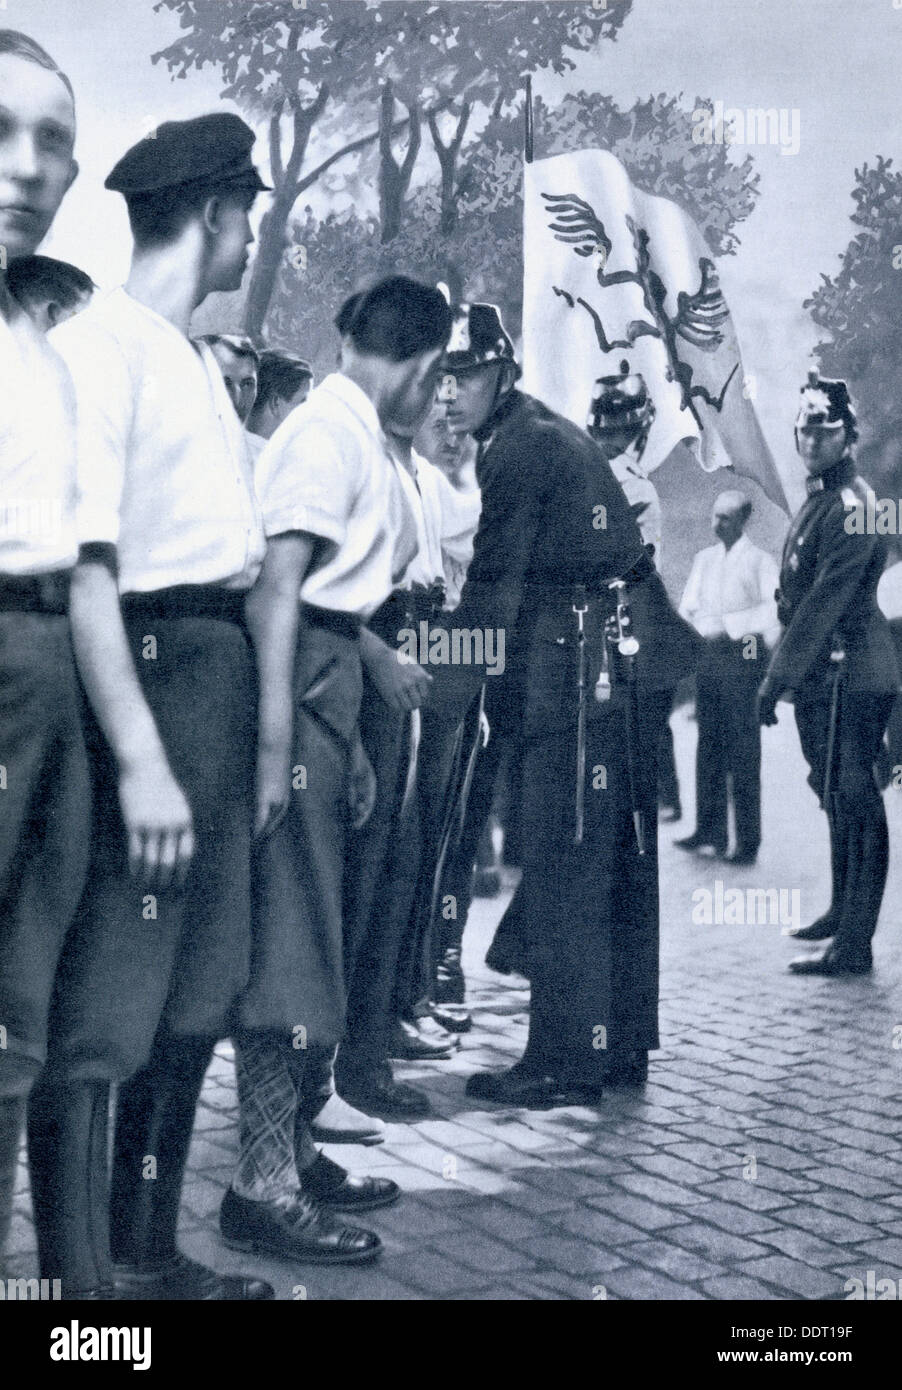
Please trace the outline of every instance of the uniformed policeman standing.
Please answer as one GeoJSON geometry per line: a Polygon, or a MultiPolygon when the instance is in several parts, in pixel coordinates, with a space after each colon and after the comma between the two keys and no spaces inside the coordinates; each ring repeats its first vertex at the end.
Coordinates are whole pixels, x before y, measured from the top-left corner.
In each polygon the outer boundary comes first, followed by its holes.
{"type": "MultiPolygon", "coordinates": [[[[0,689],[0,1116],[0,1253],[8,1227],[25,1097],[44,1063],[48,1009],[58,957],[83,886],[89,834],[90,790],[80,719],[79,696],[66,614],[68,581],[77,555],[76,521],[75,398],[65,366],[12,298],[0,268],[0,689]]],[[[75,119],[71,86],[48,54],[30,39],[14,31],[0,30],[0,244],[11,267],[32,254],[47,232],[78,168],[73,158],[75,119]]]]}
{"type": "MultiPolygon", "coordinates": [[[[532,988],[529,1037],[524,1057],[509,1072],[470,1077],[467,1094],[508,1104],[546,1104],[564,1095],[594,1100],[606,1086],[643,1084],[649,1050],[658,1047],[658,892],[656,836],[656,748],[674,685],[693,665],[698,640],[668,602],[621,488],[597,446],[584,432],[513,387],[520,370],[494,305],[463,307],[446,358],[446,370],[455,376],[456,396],[448,411],[457,429],[472,433],[481,445],[477,469],[483,508],[461,604],[449,620],[457,630],[505,632],[506,673],[493,678],[523,698],[523,879],[520,890],[532,988]],[[609,654],[610,699],[603,699],[604,632],[617,607],[618,647],[609,654]],[[630,607],[639,644],[630,632],[630,607]]],[[[429,704],[453,717],[461,715],[486,667],[436,664],[429,704]]]]}
{"type": "Polygon", "coordinates": [[[899,671],[889,625],[877,606],[876,591],[887,557],[887,540],[869,528],[868,485],[857,475],[851,448],[857,438],[856,419],[845,382],[810,374],[802,395],[795,431],[797,448],[808,473],[808,497],[793,522],[784,548],[778,594],[778,615],[784,629],[758,696],[761,723],[775,724],[778,699],[792,697],[802,749],[810,768],[809,782],[821,800],[830,825],[833,896],[829,912],[810,925],[790,933],[801,940],[833,940],[822,954],[794,959],[789,968],[796,974],[831,976],[868,973],[872,968],[871,940],[877,924],[888,868],[888,827],[873,770],[899,684],[899,671]]]}
{"type": "Polygon", "coordinates": [[[51,1010],[48,1061],[28,1107],[32,1191],[42,1275],[61,1279],[66,1298],[266,1300],[273,1290],[263,1281],[222,1277],[180,1254],[175,1243],[180,1193],[198,1095],[215,1040],[227,1029],[229,1010],[247,978],[250,950],[250,864],[256,707],[256,672],[243,624],[245,598],[261,567],[266,545],[243,434],[214,358],[186,338],[191,314],[210,292],[239,287],[253,236],[248,215],[262,183],[250,158],[254,134],[237,115],[216,114],[162,125],[121,159],[105,183],[125,196],[135,244],[128,284],[103,295],[51,335],[74,376],[78,409],[79,557],[72,582],[71,617],[76,659],[95,719],[87,727],[95,795],[95,820],[86,890],[62,956],[51,1010]],[[111,1197],[105,1136],[110,1083],[119,1081],[111,1197]]]}

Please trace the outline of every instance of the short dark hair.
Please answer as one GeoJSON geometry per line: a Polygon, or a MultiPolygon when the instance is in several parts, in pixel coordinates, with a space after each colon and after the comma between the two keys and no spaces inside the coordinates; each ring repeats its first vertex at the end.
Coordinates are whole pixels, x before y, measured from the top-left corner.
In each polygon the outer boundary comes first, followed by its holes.
{"type": "Polygon", "coordinates": [[[260,355],[251,339],[242,335],[232,334],[205,334],[196,339],[212,348],[218,345],[222,345],[228,348],[235,356],[250,358],[259,369],[260,355]]]}
{"type": "Polygon", "coordinates": [[[66,262],[41,255],[31,255],[12,261],[7,271],[7,285],[12,295],[23,308],[55,302],[66,310],[74,309],[83,296],[92,294],[96,287],[90,276],[77,267],[66,262]]]}
{"type": "Polygon", "coordinates": [[[190,182],[147,192],[124,195],[133,239],[139,249],[162,245],[174,240],[193,217],[200,213],[209,199],[215,197],[246,201],[250,207],[256,195],[250,189],[238,188],[233,184],[202,180],[194,180],[190,182]]]}
{"type": "Polygon", "coordinates": [[[260,353],[258,387],[254,411],[261,411],[272,402],[278,400],[287,401],[293,398],[305,380],[312,380],[313,374],[309,365],[302,359],[285,351],[274,349],[265,349],[260,353]]]}
{"type": "Polygon", "coordinates": [[[401,363],[424,353],[445,347],[450,337],[453,319],[450,306],[438,289],[402,275],[393,275],[384,278],[345,304],[335,321],[343,336],[348,336],[356,351],[401,363]]]}
{"type": "Polygon", "coordinates": [[[56,74],[60,79],[74,101],[74,92],[70,79],[59,67],[53,58],[34,40],[21,32],[8,29],[0,29],[0,55],[10,55],[22,58],[56,74]]]}

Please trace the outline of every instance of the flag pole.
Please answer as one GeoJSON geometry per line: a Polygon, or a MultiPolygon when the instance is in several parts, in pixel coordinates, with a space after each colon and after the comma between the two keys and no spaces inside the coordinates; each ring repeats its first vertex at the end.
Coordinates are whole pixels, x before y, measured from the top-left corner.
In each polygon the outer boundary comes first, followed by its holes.
{"type": "Polygon", "coordinates": [[[527,75],[525,83],[524,159],[527,164],[532,163],[534,154],[534,136],[532,90],[532,82],[531,75],[527,75]]]}

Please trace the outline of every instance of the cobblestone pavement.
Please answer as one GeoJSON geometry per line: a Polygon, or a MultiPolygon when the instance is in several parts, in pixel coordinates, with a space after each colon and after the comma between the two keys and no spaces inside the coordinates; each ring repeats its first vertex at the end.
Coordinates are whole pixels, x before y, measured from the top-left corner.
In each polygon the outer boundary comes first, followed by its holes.
{"type": "MultiPolygon", "coordinates": [[[[782,706],[780,727],[765,734],[765,845],[757,868],[740,870],[688,857],[670,846],[672,838],[691,829],[694,726],[681,712],[674,721],[686,816],[680,826],[662,828],[662,1040],[645,1093],[608,1098],[596,1109],[575,1107],[545,1112],[471,1108],[462,1081],[473,1070],[507,1065],[519,1055],[525,1033],[528,989],[487,971],[482,956],[508,897],[477,903],[468,933],[466,961],[477,1025],[453,1061],[396,1068],[399,1076],[423,1085],[432,1098],[435,1117],[414,1126],[391,1125],[382,1147],[330,1149],[347,1166],[396,1178],[406,1193],[399,1206],[369,1218],[386,1243],[383,1259],[372,1269],[326,1270],[234,1255],[217,1241],[217,1213],[235,1154],[236,1110],[229,1048],[220,1048],[204,1089],[184,1199],[183,1241],[186,1251],[224,1270],[241,1268],[270,1278],[280,1299],[825,1299],[844,1299],[847,1278],[902,1278],[902,1186],[898,1154],[902,1124],[902,1005],[899,928],[902,792],[887,791],[894,855],[871,978],[836,981],[794,978],[784,968],[797,949],[780,936],[780,924],[693,924],[693,889],[772,888],[798,892],[801,918],[808,921],[826,906],[829,891],[826,825],[805,780],[790,712],[782,706]]],[[[9,1274],[34,1273],[33,1238],[23,1166],[9,1274]]]]}

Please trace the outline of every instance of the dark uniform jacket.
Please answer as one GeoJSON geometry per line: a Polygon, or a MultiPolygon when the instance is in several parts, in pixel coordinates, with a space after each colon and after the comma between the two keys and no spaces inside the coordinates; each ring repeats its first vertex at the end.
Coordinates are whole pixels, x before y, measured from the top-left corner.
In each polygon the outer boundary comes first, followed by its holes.
{"type": "Polygon", "coordinates": [[[601,667],[604,618],[615,606],[609,583],[617,577],[629,578],[635,632],[641,644],[636,673],[640,692],[670,689],[694,667],[699,643],[696,634],[674,611],[650,560],[625,495],[599,448],[585,432],[522,392],[511,391],[486,427],[477,471],[483,506],[461,605],[447,617],[446,627],[467,630],[503,629],[505,636],[505,672],[494,676],[477,666],[431,667],[435,680],[429,703],[440,713],[460,717],[484,678],[498,729],[522,726],[527,738],[573,726],[577,711],[578,629],[572,603],[583,585],[590,601],[586,617],[589,718],[602,715],[604,707],[593,699],[593,689],[601,667]],[[503,680],[505,694],[491,688],[503,680]]]}
{"type": "Polygon", "coordinates": [[[777,611],[785,630],[771,660],[765,683],[775,696],[829,680],[831,650],[836,646],[846,651],[845,676],[849,689],[882,693],[898,689],[899,672],[889,626],[876,603],[876,589],[887,558],[885,537],[866,533],[868,485],[855,473],[853,460],[845,459],[820,477],[808,479],[808,497],[791,525],[783,552],[777,611]]]}

